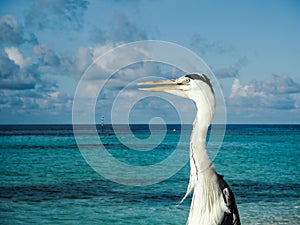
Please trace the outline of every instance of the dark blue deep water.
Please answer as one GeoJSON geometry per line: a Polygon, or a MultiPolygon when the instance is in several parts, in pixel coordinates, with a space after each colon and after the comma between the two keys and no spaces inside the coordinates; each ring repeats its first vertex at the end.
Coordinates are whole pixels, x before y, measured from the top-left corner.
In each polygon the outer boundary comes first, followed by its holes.
{"type": "MultiPolygon", "coordinates": [[[[187,164],[171,177],[160,182],[144,186],[125,185],[114,182],[99,174],[86,162],[76,143],[71,125],[1,125],[0,133],[0,224],[146,224],[185,224],[189,210],[190,198],[178,205],[185,193],[189,176],[189,165],[187,164]]],[[[242,224],[300,224],[300,125],[228,125],[222,147],[213,162],[218,172],[224,175],[235,194],[241,218],[242,224]]],[[[151,134],[148,125],[131,125],[129,130],[119,126],[117,136],[112,127],[107,125],[102,133],[100,125],[98,129],[100,143],[95,143],[89,126],[81,126],[77,134],[84,142],[83,149],[104,149],[114,158],[126,164],[146,167],[164,160],[173,153],[180,139],[183,148],[188,149],[191,126],[170,125],[166,126],[151,126],[151,134]],[[150,136],[155,136],[151,141],[161,140],[152,150],[138,151],[130,146],[138,149],[146,147],[145,142],[138,143],[129,133],[139,140],[147,141],[150,136]],[[123,139],[132,145],[124,144],[123,139]],[[164,134],[163,140],[158,139],[164,134]]],[[[118,168],[112,167],[111,170],[121,174],[118,168]]],[[[159,174],[151,174],[155,177],[159,174]]]]}

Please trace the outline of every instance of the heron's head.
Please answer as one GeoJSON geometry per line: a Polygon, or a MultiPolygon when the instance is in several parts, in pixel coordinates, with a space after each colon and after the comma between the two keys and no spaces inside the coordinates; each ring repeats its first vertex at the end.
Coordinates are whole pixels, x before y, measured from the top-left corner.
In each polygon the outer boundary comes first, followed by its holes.
{"type": "Polygon", "coordinates": [[[140,90],[149,91],[161,91],[165,92],[182,97],[191,99],[196,103],[198,110],[209,112],[212,118],[215,110],[215,96],[214,91],[209,79],[206,75],[198,73],[194,73],[179,77],[178,79],[170,80],[155,81],[145,82],[139,83],[139,85],[162,85],[154,87],[146,88],[139,88],[140,90]]]}

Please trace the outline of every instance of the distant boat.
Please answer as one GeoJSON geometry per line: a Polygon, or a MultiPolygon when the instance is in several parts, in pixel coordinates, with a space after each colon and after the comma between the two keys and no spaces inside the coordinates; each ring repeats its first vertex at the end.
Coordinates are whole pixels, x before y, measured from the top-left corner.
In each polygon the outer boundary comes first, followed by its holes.
{"type": "Polygon", "coordinates": [[[174,134],[176,131],[175,127],[173,130],[174,134]]]}
{"type": "Polygon", "coordinates": [[[104,115],[102,115],[101,120],[101,130],[103,134],[104,131],[104,115]]]}

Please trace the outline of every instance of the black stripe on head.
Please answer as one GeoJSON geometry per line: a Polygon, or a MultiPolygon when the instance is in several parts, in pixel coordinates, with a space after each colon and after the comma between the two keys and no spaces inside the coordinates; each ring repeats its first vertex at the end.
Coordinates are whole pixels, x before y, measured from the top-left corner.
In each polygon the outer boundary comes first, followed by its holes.
{"type": "Polygon", "coordinates": [[[185,76],[191,79],[204,81],[203,82],[205,83],[210,87],[212,92],[214,93],[214,91],[211,83],[209,79],[206,75],[202,74],[189,74],[185,76]]]}

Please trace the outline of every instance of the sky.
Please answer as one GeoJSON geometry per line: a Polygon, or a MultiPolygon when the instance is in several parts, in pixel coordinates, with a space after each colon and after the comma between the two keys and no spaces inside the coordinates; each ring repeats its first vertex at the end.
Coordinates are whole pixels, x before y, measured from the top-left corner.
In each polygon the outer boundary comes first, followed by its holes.
{"type": "MultiPolygon", "coordinates": [[[[263,1],[253,0],[240,1],[234,0],[225,1],[207,0],[196,1],[148,0],[104,0],[100,1],[78,0],[3,0],[0,4],[0,124],[72,124],[74,117],[72,110],[75,100],[81,107],[79,124],[91,121],[88,117],[93,116],[96,122],[100,123],[103,114],[107,123],[159,123],[163,121],[167,123],[191,123],[195,115],[195,107],[190,101],[161,95],[157,97],[143,95],[134,85],[137,80],[152,76],[164,78],[176,78],[185,74],[175,65],[168,65],[152,62],[138,62],[128,66],[126,62],[150,53],[140,50],[136,53],[128,52],[124,53],[122,60],[117,60],[117,56],[111,55],[97,65],[96,59],[111,50],[130,42],[148,40],[159,40],[176,44],[191,51],[201,58],[212,71],[221,88],[226,106],[226,123],[279,123],[300,124],[300,2],[296,0],[267,0],[263,1]],[[83,97],[76,89],[80,82],[87,83],[83,97]],[[94,75],[82,81],[84,73],[91,68],[94,75]],[[112,65],[122,68],[113,74],[111,70],[112,65]],[[87,113],[91,108],[94,114],[87,113]]],[[[163,53],[168,57],[168,51],[163,53]]]]}

